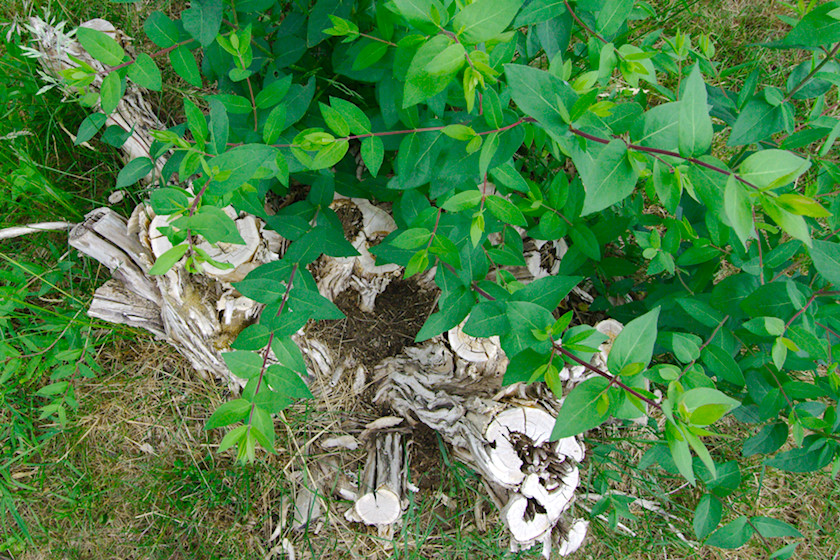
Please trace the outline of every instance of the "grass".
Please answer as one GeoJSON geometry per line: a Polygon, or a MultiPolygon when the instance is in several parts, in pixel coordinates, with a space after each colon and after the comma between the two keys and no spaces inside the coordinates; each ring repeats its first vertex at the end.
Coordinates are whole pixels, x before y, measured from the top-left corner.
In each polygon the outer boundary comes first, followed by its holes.
{"type": "MultiPolygon", "coordinates": [[[[410,478],[422,491],[410,494],[405,522],[391,540],[343,520],[348,502],[329,496],[324,523],[299,532],[290,528],[294,498],[319,465],[335,461],[351,476],[362,468],[361,452],[323,453],[314,441],[350,420],[339,402],[298,405],[287,412],[276,455],[259,455],[255,465],[235,466],[229,454],[216,454],[220,434],[203,430],[206,417],[229,396],[217,383],[199,378],[170,348],[134,331],[92,321],[83,314],[93,290],[107,274],[66,251],[64,233],[1,242],[0,249],[0,310],[0,508],[0,554],[16,559],[222,559],[285,558],[284,538],[302,558],[462,559],[537,558],[537,552],[510,554],[498,515],[476,476],[449,458],[446,448],[429,432],[415,447],[410,478]],[[68,361],[59,354],[80,347],[95,360],[95,377],[74,379],[77,407],[62,426],[55,417],[36,420],[46,400],[33,394],[68,361]],[[33,356],[14,361],[12,347],[33,356]],[[40,355],[57,337],[63,341],[40,355]]],[[[0,210],[5,225],[58,219],[77,220],[108,197],[121,164],[116,150],[92,141],[92,149],[75,147],[65,130],[75,131],[86,113],[54,91],[39,96],[34,64],[7,56],[0,60],[0,99],[4,100],[0,135],[25,134],[0,141],[0,210]]],[[[676,533],[693,538],[690,521],[701,492],[664,473],[636,468],[651,435],[644,428],[632,433],[607,429],[592,433],[587,443],[604,461],[586,466],[587,486],[601,494],[620,490],[658,503],[671,517],[633,505],[609,509],[593,519],[588,542],[574,559],[627,558],[733,559],[766,558],[769,554],[756,539],[736,552],[694,547],[683,542],[676,533]],[[627,529],[611,528],[618,521],[627,529]]],[[[837,558],[840,542],[835,523],[840,516],[840,489],[827,473],[801,475],[764,470],[757,458],[743,460],[730,440],[721,440],[715,456],[742,463],[741,477],[755,481],[751,491],[733,494],[726,512],[727,520],[741,514],[770,516],[791,522],[805,534],[799,557],[819,560],[837,558]]],[[[726,67],[745,62],[743,45],[778,35],[783,26],[772,15],[783,8],[771,0],[657,0],[667,29],[717,36],[717,59],[726,67]]],[[[58,0],[47,5],[58,18],[74,23],[104,16],[142,42],[143,15],[157,8],[177,14],[185,2],[144,0],[139,11],[131,5],[58,0]]],[[[773,83],[790,61],[778,52],[757,48],[748,55],[772,71],[765,79],[773,83]]],[[[0,21],[11,21],[30,9],[19,0],[0,6],[0,21]]],[[[159,107],[180,107],[180,86],[175,85],[156,100],[159,107]]],[[[733,422],[725,431],[737,441],[749,435],[733,422]]],[[[743,72],[727,78],[733,88],[747,74],[743,72]]],[[[592,508],[597,502],[581,496],[580,508],[592,508]]],[[[129,196],[123,210],[137,202],[129,196]]],[[[164,121],[173,117],[162,109],[164,121]]]]}

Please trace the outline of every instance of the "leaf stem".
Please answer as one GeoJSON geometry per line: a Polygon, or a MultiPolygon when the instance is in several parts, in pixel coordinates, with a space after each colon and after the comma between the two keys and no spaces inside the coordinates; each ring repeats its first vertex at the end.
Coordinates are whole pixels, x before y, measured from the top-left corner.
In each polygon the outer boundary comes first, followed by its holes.
{"type": "Polygon", "coordinates": [[[795,93],[797,92],[818,72],[840,51],[840,42],[838,42],[822,61],[813,68],[795,87],[788,92],[781,102],[782,104],[790,100],[795,93]]]}
{"type": "MultiPolygon", "coordinates": [[[[677,152],[656,148],[642,146],[630,143],[619,137],[615,137],[624,141],[628,149],[651,154],[658,154],[672,157],[676,157],[725,175],[732,175],[741,183],[757,191],[761,190],[756,186],[742,178],[734,172],[704,162],[696,158],[683,156],[677,152]]],[[[611,140],[592,135],[570,126],[569,129],[572,133],[592,141],[607,145],[611,140]]]]}
{"type": "Polygon", "coordinates": [[[591,371],[607,379],[611,384],[619,387],[630,394],[638,398],[647,404],[661,410],[661,405],[655,401],[647,397],[620,381],[617,376],[614,376],[592,365],[576,356],[556,343],[553,345],[559,353],[591,371]]]}
{"type": "MultiPolygon", "coordinates": [[[[169,47],[161,49],[149,55],[153,58],[167,54],[179,47],[190,43],[194,41],[194,39],[188,39],[177,43],[169,47]]],[[[135,63],[137,59],[132,59],[98,73],[101,75],[107,75],[113,72],[129,66],[135,63]]]]}
{"type": "MultiPolygon", "coordinates": [[[[258,395],[267,369],[269,353],[275,335],[273,330],[266,344],[263,354],[263,360],[254,393],[254,399],[258,395]]],[[[295,275],[299,265],[295,264],[291,270],[288,282],[278,310],[275,317],[280,316],[288,300],[292,288],[295,275]]],[[[247,425],[251,425],[256,405],[252,401],[247,425]]]]}
{"type": "Polygon", "coordinates": [[[602,42],[602,43],[606,44],[609,42],[596,32],[587,26],[575,13],[568,2],[568,0],[564,0],[565,6],[572,17],[582,28],[594,36],[602,42]]]}

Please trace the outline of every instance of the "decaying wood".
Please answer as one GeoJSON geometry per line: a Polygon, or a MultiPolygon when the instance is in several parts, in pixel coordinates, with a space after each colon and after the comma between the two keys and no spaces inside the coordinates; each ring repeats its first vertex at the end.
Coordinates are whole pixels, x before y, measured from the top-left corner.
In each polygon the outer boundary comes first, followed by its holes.
{"type": "MultiPolygon", "coordinates": [[[[479,472],[511,533],[511,549],[518,550],[541,544],[546,559],[554,546],[567,554],[579,546],[576,532],[581,530],[581,524],[568,526],[563,516],[573,501],[579,478],[577,463],[583,459],[583,448],[576,438],[565,438],[557,442],[548,442],[559,403],[544,387],[515,386],[500,392],[501,376],[507,361],[501,349],[483,353],[483,361],[464,365],[465,359],[440,341],[432,341],[420,347],[406,348],[400,356],[386,360],[376,368],[375,374],[382,384],[374,400],[387,403],[397,412],[414,422],[420,421],[440,433],[453,447],[455,456],[479,472]]],[[[464,334],[450,331],[450,344],[462,345],[464,334]]],[[[472,359],[476,352],[463,353],[472,359]]],[[[481,346],[477,340],[472,347],[481,346]]]]}
{"type": "MultiPolygon", "coordinates": [[[[98,91],[102,84],[106,69],[103,64],[89,55],[77,41],[64,32],[63,25],[54,26],[37,17],[31,17],[27,26],[35,45],[35,52],[42,67],[46,73],[45,77],[55,82],[61,71],[80,66],[71,57],[81,60],[98,72],[88,87],[91,91],[98,91]]],[[[135,130],[121,148],[125,162],[138,157],[148,157],[153,139],[149,131],[166,129],[147,100],[147,90],[136,85],[129,78],[125,92],[116,109],[108,115],[104,126],[117,125],[126,132],[135,130]]],[[[104,19],[94,19],[81,24],[81,26],[104,32],[131,52],[130,43],[131,39],[104,19]]],[[[156,170],[158,175],[164,164],[164,160],[158,160],[156,170]]]]}
{"type": "Polygon", "coordinates": [[[399,431],[383,430],[373,435],[369,444],[369,451],[359,488],[359,496],[354,505],[346,514],[348,520],[362,522],[368,525],[374,525],[381,528],[396,523],[401,517],[404,504],[405,472],[404,468],[405,458],[402,436],[399,431]]]}

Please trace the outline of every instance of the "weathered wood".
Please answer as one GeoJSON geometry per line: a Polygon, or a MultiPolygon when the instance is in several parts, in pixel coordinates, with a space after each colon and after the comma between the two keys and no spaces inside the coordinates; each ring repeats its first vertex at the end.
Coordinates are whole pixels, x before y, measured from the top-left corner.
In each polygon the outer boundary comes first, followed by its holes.
{"type": "Polygon", "coordinates": [[[401,434],[397,431],[380,431],[375,434],[369,446],[370,451],[367,458],[360,485],[360,494],[351,512],[348,512],[348,519],[359,521],[369,525],[381,526],[396,523],[402,516],[405,483],[404,450],[401,434]]]}

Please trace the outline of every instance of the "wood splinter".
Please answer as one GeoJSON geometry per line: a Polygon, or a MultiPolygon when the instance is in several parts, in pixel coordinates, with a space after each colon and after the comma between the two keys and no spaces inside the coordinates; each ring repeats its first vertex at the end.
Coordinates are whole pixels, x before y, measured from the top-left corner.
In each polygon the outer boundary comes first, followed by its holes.
{"type": "Polygon", "coordinates": [[[360,494],[354,505],[345,515],[348,520],[376,526],[381,530],[398,522],[402,516],[405,486],[405,454],[401,433],[397,431],[382,431],[373,435],[368,456],[359,486],[360,494]]]}

